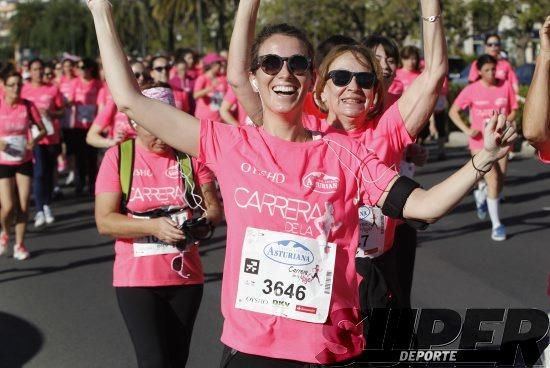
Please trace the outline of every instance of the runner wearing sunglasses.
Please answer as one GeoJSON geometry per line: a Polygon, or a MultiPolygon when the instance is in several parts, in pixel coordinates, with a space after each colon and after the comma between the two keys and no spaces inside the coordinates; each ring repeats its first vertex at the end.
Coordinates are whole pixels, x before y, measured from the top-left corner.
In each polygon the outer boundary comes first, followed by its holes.
{"type": "MultiPolygon", "coordinates": [[[[512,127],[504,138],[494,132],[506,123],[495,115],[487,129],[487,148],[446,181],[427,191],[412,188],[417,185],[400,177],[358,143],[339,133],[320,134],[306,130],[302,124],[304,99],[313,82],[312,65],[303,73],[293,64],[294,75],[288,68],[291,55],[313,58],[313,48],[302,31],[286,24],[268,26],[261,31],[252,45],[247,30],[254,30],[256,13],[260,5],[258,0],[240,1],[229,52],[249,66],[248,80],[263,102],[263,127],[239,127],[198,119],[165,105],[145,99],[137,89],[117,35],[108,0],[89,0],[88,4],[92,12],[102,57],[107,60],[106,75],[117,105],[134,120],[175,148],[192,155],[212,168],[220,182],[228,225],[228,237],[222,289],[222,312],[225,318],[222,342],[227,345],[221,367],[300,367],[307,363],[328,365],[349,360],[360,354],[363,344],[360,328],[354,329],[360,322],[356,272],[354,262],[358,239],[358,207],[360,203],[383,206],[388,214],[427,221],[434,221],[456,205],[473,184],[505,151],[494,141],[508,145],[516,135],[512,127]],[[265,73],[261,67],[255,70],[256,60],[265,55],[276,55],[288,59],[276,76],[265,73]],[[311,280],[315,272],[323,284],[311,280]]],[[[245,85],[233,81],[232,85],[238,90],[245,85]]]]}
{"type": "MultiPolygon", "coordinates": [[[[195,209],[205,208],[207,219],[213,223],[219,223],[221,216],[221,208],[217,198],[213,174],[203,165],[192,159],[194,183],[183,179],[174,150],[140,126],[135,125],[137,135],[134,145],[133,176],[126,205],[122,207],[123,181],[119,170],[122,163],[121,152],[118,147],[112,147],[106,153],[100,168],[96,189],[96,221],[99,233],[116,237],[113,283],[116,292],[118,303],[134,345],[139,367],[184,367],[187,360],[193,326],[202,297],[203,285],[203,274],[197,244],[185,241],[184,232],[177,227],[186,224],[185,233],[194,240],[205,239],[209,234],[196,226],[187,229],[195,209]],[[200,186],[203,198],[186,199],[186,188],[190,185],[200,186]]],[[[173,103],[173,95],[167,85],[155,84],[144,87],[143,94],[164,103],[173,103]]]]}
{"type": "Polygon", "coordinates": [[[523,124],[523,134],[538,151],[539,158],[543,162],[550,163],[550,92],[549,88],[550,84],[550,16],[548,16],[545,21],[539,32],[541,42],[539,55],[537,59],[534,75],[526,100],[525,105],[523,124]]]}
{"type": "MultiPolygon", "coordinates": [[[[485,38],[485,50],[484,54],[488,54],[497,60],[496,69],[496,77],[497,79],[509,81],[516,94],[519,93],[519,84],[517,76],[510,62],[502,57],[501,53],[502,47],[501,37],[497,34],[490,33],[485,38]]],[[[471,65],[468,77],[468,81],[471,83],[475,82],[481,78],[480,72],[475,59],[471,65]]]]}
{"type": "MultiPolygon", "coordinates": [[[[151,61],[151,66],[150,75],[154,83],[169,83],[169,74],[171,67],[168,58],[163,56],[155,56],[151,61]]],[[[175,101],[175,106],[183,111],[187,112],[190,111],[190,103],[187,96],[183,91],[177,90],[173,90],[175,101]]]]}

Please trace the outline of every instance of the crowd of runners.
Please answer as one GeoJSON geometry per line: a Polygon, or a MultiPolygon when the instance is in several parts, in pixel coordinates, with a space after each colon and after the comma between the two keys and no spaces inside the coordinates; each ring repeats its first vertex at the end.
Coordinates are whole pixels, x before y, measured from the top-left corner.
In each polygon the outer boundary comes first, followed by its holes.
{"type": "MultiPolygon", "coordinates": [[[[125,56],[111,14],[111,4],[105,0],[89,0],[102,59],[68,57],[59,61],[30,60],[19,66],[4,66],[0,99],[0,254],[7,254],[13,242],[13,257],[21,261],[31,256],[24,243],[31,193],[35,203],[34,227],[39,228],[55,222],[53,200],[60,185],[73,185],[76,195],[94,195],[98,232],[116,238],[113,283],[120,308],[132,340],[140,367],[184,367],[187,360],[193,327],[202,296],[203,275],[198,248],[223,219],[228,223],[221,310],[225,320],[221,339],[225,347],[220,367],[298,367],[361,363],[370,308],[409,308],[418,228],[424,229],[450,211],[473,189],[479,219],[491,218],[493,241],[505,241],[507,233],[498,213],[511,143],[516,139],[517,78],[509,62],[501,57],[501,40],[496,33],[485,38],[485,53],[472,63],[468,84],[453,101],[448,101],[448,59],[442,11],[437,1],[420,0],[424,50],[409,45],[400,49],[392,39],[374,34],[358,40],[342,35],[332,36],[314,48],[302,30],[287,24],[268,25],[255,35],[260,0],[246,0],[239,3],[229,50],[200,57],[191,49],[178,50],[177,54],[130,59],[125,56]],[[468,136],[471,158],[449,178],[426,190],[413,180],[415,167],[427,164],[426,140],[436,140],[435,159],[445,160],[444,145],[450,121],[468,136]],[[346,334],[342,323],[363,327],[346,334]],[[10,236],[15,223],[15,242],[10,236]]],[[[549,112],[550,16],[541,28],[541,47],[534,78],[526,103],[522,129],[546,162],[549,155],[549,112]]]]}

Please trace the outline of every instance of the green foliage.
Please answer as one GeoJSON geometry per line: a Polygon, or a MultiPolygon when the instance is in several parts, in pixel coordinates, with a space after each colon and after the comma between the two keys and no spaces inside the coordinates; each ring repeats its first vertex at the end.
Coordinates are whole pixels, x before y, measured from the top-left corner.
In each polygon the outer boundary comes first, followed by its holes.
{"type": "MultiPolygon", "coordinates": [[[[134,54],[154,53],[160,50],[172,51],[176,48],[186,46],[196,47],[201,40],[205,49],[227,49],[233,25],[233,20],[239,0],[112,0],[115,22],[127,51],[134,54]],[[199,23],[203,25],[201,32],[197,31],[199,23]]],[[[419,38],[421,28],[419,1],[404,0],[262,0],[258,26],[276,22],[288,22],[304,28],[315,44],[334,34],[345,34],[361,40],[367,34],[378,33],[394,38],[402,45],[408,37],[419,38]]],[[[57,52],[64,51],[93,56],[98,53],[90,14],[81,0],[51,0],[47,2],[34,0],[18,4],[18,12],[12,19],[12,42],[20,47],[39,49],[44,57],[54,56],[57,52]]],[[[462,44],[465,39],[486,32],[496,30],[500,19],[505,14],[515,21],[517,26],[506,32],[516,41],[516,45],[520,51],[526,48],[534,22],[541,22],[548,10],[548,0],[473,0],[467,1],[441,0],[450,55],[461,55],[462,44]],[[470,11],[473,15],[474,35],[468,28],[467,15],[470,11]]],[[[521,62],[521,52],[516,58],[521,62]]]]}

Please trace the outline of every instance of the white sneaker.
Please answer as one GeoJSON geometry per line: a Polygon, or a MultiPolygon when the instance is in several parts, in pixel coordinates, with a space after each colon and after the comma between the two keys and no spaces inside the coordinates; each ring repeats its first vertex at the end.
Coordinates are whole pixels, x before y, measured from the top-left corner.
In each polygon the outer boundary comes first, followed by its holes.
{"type": "Polygon", "coordinates": [[[75,178],[74,171],[70,171],[67,177],[65,182],[65,186],[69,186],[73,184],[75,178]]]}
{"type": "Polygon", "coordinates": [[[24,260],[29,258],[30,257],[30,253],[27,251],[26,247],[22,244],[17,244],[19,245],[15,245],[14,248],[13,257],[18,260],[24,260]]]}
{"type": "Polygon", "coordinates": [[[50,224],[54,222],[55,221],[55,217],[53,216],[50,208],[48,205],[44,205],[43,208],[44,215],[46,224],[50,224]]]}
{"type": "Polygon", "coordinates": [[[44,226],[46,222],[45,216],[43,211],[36,212],[34,225],[35,228],[39,228],[44,226]]]}

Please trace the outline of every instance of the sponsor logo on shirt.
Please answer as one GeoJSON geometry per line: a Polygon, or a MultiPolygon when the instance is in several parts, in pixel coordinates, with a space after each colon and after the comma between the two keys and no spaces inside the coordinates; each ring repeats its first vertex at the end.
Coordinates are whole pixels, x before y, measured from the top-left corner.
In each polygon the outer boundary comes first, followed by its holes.
{"type": "Polygon", "coordinates": [[[134,171],[133,175],[137,177],[152,177],[153,175],[151,170],[147,169],[134,169],[134,171]]]}
{"type": "Polygon", "coordinates": [[[340,179],[338,177],[330,176],[324,173],[318,172],[313,172],[304,177],[302,182],[304,186],[308,188],[312,188],[315,192],[327,194],[334,193],[337,191],[340,179]]]}
{"type": "Polygon", "coordinates": [[[506,106],[508,101],[508,99],[504,97],[500,97],[500,98],[495,99],[495,105],[500,106],[506,106]]]}
{"type": "Polygon", "coordinates": [[[264,248],[264,254],[270,259],[278,263],[295,266],[303,266],[312,263],[314,259],[314,255],[306,246],[291,240],[282,240],[268,244],[264,248]]]}
{"type": "Polygon", "coordinates": [[[281,184],[285,182],[286,178],[284,174],[280,173],[272,172],[265,170],[259,169],[244,161],[241,165],[241,172],[251,174],[253,175],[262,176],[273,182],[277,184],[281,184]]]}
{"type": "Polygon", "coordinates": [[[165,175],[170,178],[178,178],[180,174],[180,170],[179,165],[177,162],[175,165],[171,166],[166,170],[165,175]]]}

